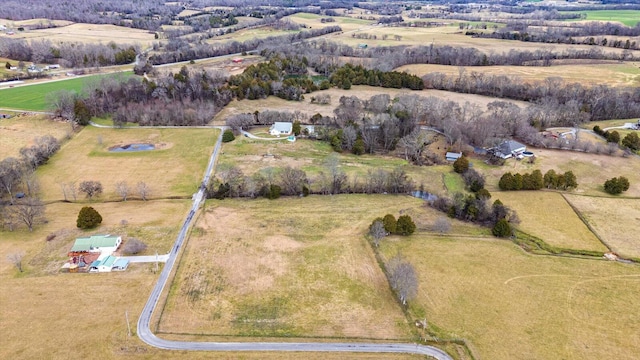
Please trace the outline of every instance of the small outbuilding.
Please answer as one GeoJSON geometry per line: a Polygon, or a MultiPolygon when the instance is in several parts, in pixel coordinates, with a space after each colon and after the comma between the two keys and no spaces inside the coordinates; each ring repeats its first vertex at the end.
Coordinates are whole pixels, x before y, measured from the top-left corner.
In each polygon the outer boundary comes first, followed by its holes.
{"type": "Polygon", "coordinates": [[[283,135],[287,136],[291,134],[292,132],[292,125],[294,125],[290,122],[275,122],[271,127],[269,131],[270,134],[274,136],[279,136],[283,135]]]}
{"type": "Polygon", "coordinates": [[[462,157],[462,152],[457,153],[453,152],[447,152],[445,156],[447,161],[455,161],[461,157],[462,157]]]}

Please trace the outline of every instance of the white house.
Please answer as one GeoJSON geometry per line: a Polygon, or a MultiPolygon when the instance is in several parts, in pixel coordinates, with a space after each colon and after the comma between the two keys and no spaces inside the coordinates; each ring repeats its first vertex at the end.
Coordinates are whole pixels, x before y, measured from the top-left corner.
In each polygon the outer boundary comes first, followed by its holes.
{"type": "Polygon", "coordinates": [[[279,136],[283,135],[287,136],[291,134],[292,132],[292,125],[294,125],[290,122],[275,122],[271,127],[269,131],[270,134],[274,136],[279,136]]]}
{"type": "Polygon", "coordinates": [[[497,147],[493,149],[493,153],[497,156],[503,159],[507,159],[513,157],[517,157],[527,150],[525,145],[513,140],[507,140],[501,144],[497,147]]]}
{"type": "Polygon", "coordinates": [[[74,253],[91,252],[95,253],[97,252],[101,253],[101,257],[111,255],[120,245],[122,241],[121,236],[109,235],[94,235],[89,237],[83,237],[77,238],[73,246],[70,251],[70,253],[74,253]]]}

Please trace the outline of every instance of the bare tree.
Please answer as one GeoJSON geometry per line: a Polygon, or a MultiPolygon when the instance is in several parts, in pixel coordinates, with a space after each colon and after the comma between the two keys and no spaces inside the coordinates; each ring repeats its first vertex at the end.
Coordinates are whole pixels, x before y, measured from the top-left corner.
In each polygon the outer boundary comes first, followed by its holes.
{"type": "Polygon", "coordinates": [[[386,235],[387,234],[382,221],[378,220],[376,220],[371,225],[369,230],[369,234],[371,237],[375,246],[378,247],[380,242],[386,235]]]}
{"type": "Polygon", "coordinates": [[[87,198],[92,199],[94,196],[102,194],[103,190],[103,188],[102,184],[98,181],[89,180],[87,181],[82,181],[79,186],[79,191],[83,192],[86,194],[87,198]]]}
{"type": "Polygon", "coordinates": [[[287,166],[282,170],[280,175],[283,193],[287,195],[297,195],[302,193],[304,185],[308,183],[307,175],[303,170],[297,169],[287,166]]]}
{"type": "Polygon", "coordinates": [[[45,208],[43,203],[37,198],[30,197],[28,198],[22,199],[14,204],[12,208],[14,214],[17,219],[22,222],[28,227],[29,231],[33,231],[33,227],[38,224],[44,221],[44,216],[45,208]]]}
{"type": "Polygon", "coordinates": [[[150,188],[146,183],[141,181],[137,183],[137,186],[138,194],[143,201],[146,201],[151,192],[150,188]]]}
{"type": "Polygon", "coordinates": [[[401,255],[397,255],[390,260],[387,266],[390,285],[396,293],[403,305],[406,305],[408,301],[412,299],[417,295],[418,283],[417,275],[414,268],[410,263],[403,259],[401,255]]]}
{"type": "Polygon", "coordinates": [[[347,180],[347,177],[343,170],[340,169],[339,164],[339,158],[334,154],[330,154],[326,161],[326,166],[330,177],[329,182],[330,194],[338,194],[342,192],[342,189],[345,184],[347,180]]]}
{"type": "Polygon", "coordinates": [[[129,193],[130,193],[130,189],[126,181],[118,181],[116,184],[116,191],[123,201],[126,201],[129,193]]]}
{"type": "Polygon", "coordinates": [[[128,254],[137,254],[143,251],[147,248],[147,245],[143,242],[136,238],[129,238],[125,243],[122,249],[122,252],[128,254]]]}
{"type": "Polygon", "coordinates": [[[436,231],[440,233],[447,233],[450,231],[451,227],[451,223],[449,219],[445,217],[442,216],[440,217],[434,221],[433,227],[433,231],[436,231]]]}
{"type": "Polygon", "coordinates": [[[22,260],[24,256],[25,255],[23,251],[18,251],[20,252],[12,253],[7,255],[7,260],[16,267],[19,271],[19,272],[23,272],[22,261],[22,260]]]}
{"type": "Polygon", "coordinates": [[[11,204],[15,203],[14,202],[13,195],[13,187],[17,185],[23,175],[23,168],[21,162],[15,158],[11,157],[5,159],[0,162],[0,184],[1,190],[9,195],[11,204]]]}

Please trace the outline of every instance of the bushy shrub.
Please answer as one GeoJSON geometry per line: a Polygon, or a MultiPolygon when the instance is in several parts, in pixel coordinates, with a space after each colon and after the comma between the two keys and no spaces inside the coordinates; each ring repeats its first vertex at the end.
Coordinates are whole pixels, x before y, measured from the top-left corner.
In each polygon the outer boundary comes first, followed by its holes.
{"type": "Polygon", "coordinates": [[[94,208],[90,207],[83,207],[80,211],[78,215],[77,222],[77,227],[81,229],[89,229],[94,228],[99,225],[100,225],[102,221],[102,217],[94,208]]]}
{"type": "Polygon", "coordinates": [[[231,130],[225,130],[222,137],[222,142],[225,143],[233,141],[236,138],[231,130]]]}

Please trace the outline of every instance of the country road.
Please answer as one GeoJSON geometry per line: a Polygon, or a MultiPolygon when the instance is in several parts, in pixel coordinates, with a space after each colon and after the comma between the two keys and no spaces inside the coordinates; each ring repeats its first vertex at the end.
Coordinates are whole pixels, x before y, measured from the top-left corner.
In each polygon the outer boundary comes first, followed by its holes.
{"type": "Polygon", "coordinates": [[[151,318],[163,291],[167,285],[171,273],[178,258],[178,254],[183,244],[194,217],[200,205],[205,199],[205,189],[214,171],[216,161],[220,152],[222,136],[222,131],[218,138],[197,194],[195,194],[193,204],[172,247],[163,269],[142,311],[137,324],[137,333],[139,338],[149,345],[163,349],[176,350],[236,351],[276,351],[299,352],[358,352],[381,353],[406,353],[428,355],[440,360],[453,360],[450,356],[440,349],[430,346],[412,344],[390,343],[385,344],[381,343],[299,343],[231,342],[227,343],[219,342],[189,342],[165,340],[157,337],[150,329],[151,318]]]}

